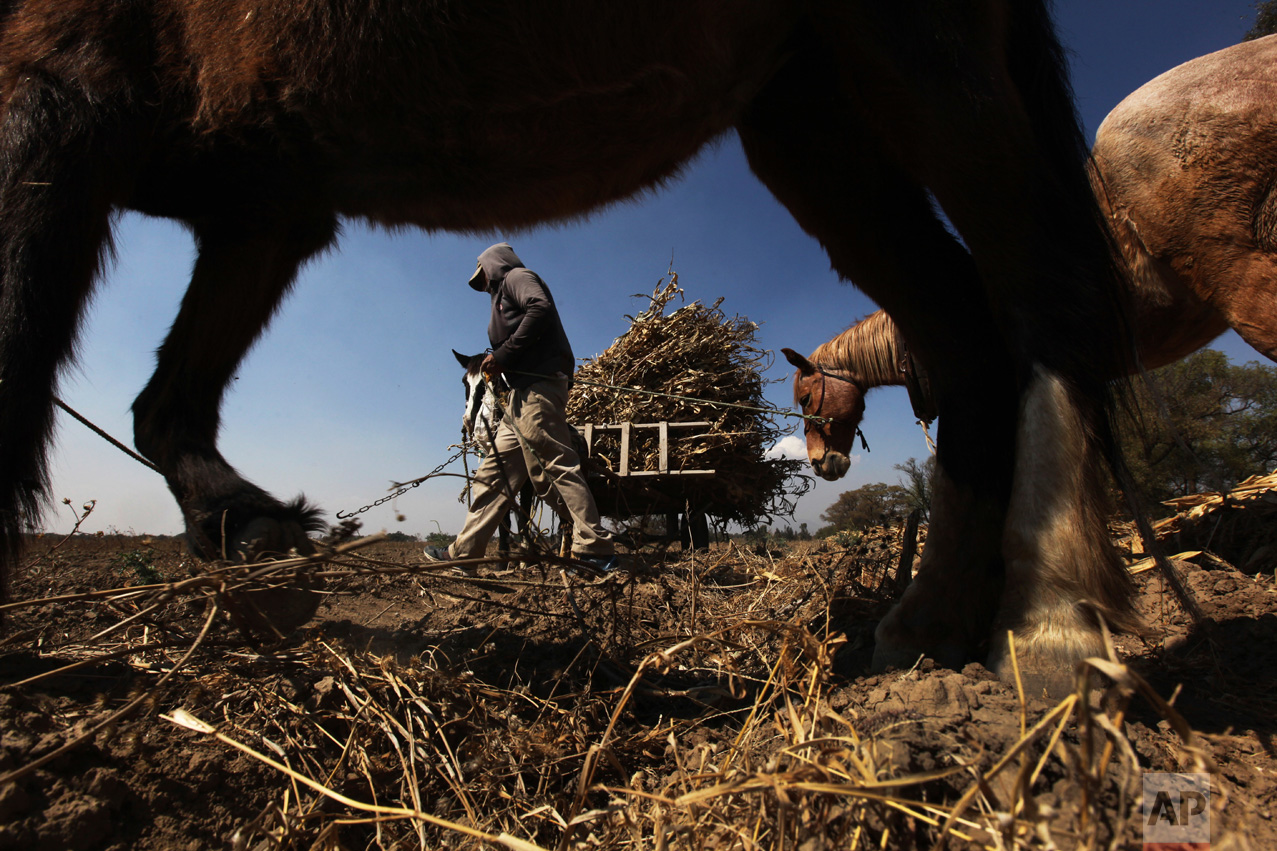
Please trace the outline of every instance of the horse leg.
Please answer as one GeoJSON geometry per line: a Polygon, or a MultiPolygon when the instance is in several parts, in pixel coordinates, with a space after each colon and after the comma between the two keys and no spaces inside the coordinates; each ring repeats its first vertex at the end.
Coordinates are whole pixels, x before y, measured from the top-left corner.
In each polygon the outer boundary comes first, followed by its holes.
{"type": "MultiPolygon", "coordinates": [[[[311,550],[305,533],[322,527],[316,511],[299,498],[286,505],[239,475],[221,455],[216,444],[223,392],[247,350],[261,333],[288,290],[300,264],[328,245],[336,232],[332,218],[264,219],[247,214],[196,228],[198,258],[178,315],[158,354],[156,371],[133,405],[136,447],[158,467],[183,511],[190,545],[203,558],[256,559],[265,555],[311,550]]],[[[249,600],[248,630],[268,636],[294,628],[315,613],[317,595],[263,592],[249,600]]]]}
{"type": "Polygon", "coordinates": [[[539,541],[534,541],[537,537],[533,519],[536,508],[536,492],[530,477],[520,489],[518,501],[518,535],[521,542],[521,554],[525,560],[530,557],[534,558],[540,554],[539,541]]]}
{"type": "Polygon", "coordinates": [[[510,521],[511,513],[507,513],[501,520],[498,526],[498,555],[503,558],[508,558],[511,551],[511,523],[510,521]]]}
{"type": "Polygon", "coordinates": [[[891,314],[931,376],[939,410],[938,463],[930,533],[916,581],[878,627],[874,667],[909,666],[925,654],[950,667],[961,667],[986,648],[989,627],[997,608],[1002,579],[1001,528],[1011,490],[1013,423],[1015,412],[1014,378],[986,307],[972,259],[936,216],[925,192],[894,161],[856,111],[830,108],[847,100],[833,85],[828,51],[802,50],[752,105],[738,129],[752,168],[804,228],[822,243],[840,275],[855,282],[891,314]]]}
{"type": "Polygon", "coordinates": [[[995,627],[988,666],[1007,679],[1018,662],[1027,691],[1058,696],[1073,689],[1072,665],[1082,658],[1107,655],[1097,621],[1103,617],[1113,629],[1129,629],[1135,624],[1122,603],[1129,592],[1129,578],[1112,552],[1106,522],[1103,467],[1085,405],[1077,400],[1075,387],[1047,367],[1039,365],[1022,403],[1016,447],[1016,475],[1004,537],[1004,551],[1008,567],[1008,581],[995,627]],[[1014,634],[1014,647],[1007,635],[1014,634]]]}
{"type": "Polygon", "coordinates": [[[512,501],[512,508],[503,518],[498,528],[498,554],[504,558],[508,558],[512,555],[518,555],[521,560],[529,553],[530,549],[532,523],[531,519],[536,495],[530,480],[522,485],[516,499],[512,501]]]}
{"type": "Polygon", "coordinates": [[[114,112],[108,99],[88,95],[76,87],[35,70],[14,77],[0,116],[0,444],[0,601],[5,597],[8,571],[20,555],[22,523],[36,521],[48,498],[47,447],[53,420],[53,404],[58,371],[72,351],[78,323],[109,239],[109,212],[131,170],[124,116],[114,112]]]}
{"type": "Polygon", "coordinates": [[[1121,464],[1112,433],[1107,381],[1128,371],[1131,339],[1120,303],[1122,287],[1109,240],[1086,175],[1087,148],[1073,109],[1063,56],[1043,3],[988,1],[980,3],[875,6],[851,35],[862,49],[840,53],[849,81],[874,81],[856,92],[890,147],[935,196],[969,248],[1014,372],[1016,411],[1007,419],[1004,407],[995,413],[999,429],[1015,428],[1000,460],[1014,459],[1014,477],[1002,542],[1006,579],[988,662],[1003,677],[1012,671],[1008,633],[1013,633],[1021,667],[1045,678],[1069,679],[1071,662],[1104,651],[1099,619],[1121,628],[1131,625],[1131,583],[1108,543],[1100,462],[1105,456],[1121,464]],[[927,38],[935,32],[967,32],[966,38],[941,40],[927,38]]]}

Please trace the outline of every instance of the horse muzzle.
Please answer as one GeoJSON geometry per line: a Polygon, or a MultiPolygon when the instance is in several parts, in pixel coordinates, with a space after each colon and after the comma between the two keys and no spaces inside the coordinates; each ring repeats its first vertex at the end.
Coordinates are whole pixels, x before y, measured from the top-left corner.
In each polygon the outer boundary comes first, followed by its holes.
{"type": "Polygon", "coordinates": [[[811,459],[813,470],[822,478],[829,481],[835,481],[841,478],[848,472],[850,465],[850,459],[847,455],[837,452],[827,452],[824,456],[818,459],[811,459]]]}

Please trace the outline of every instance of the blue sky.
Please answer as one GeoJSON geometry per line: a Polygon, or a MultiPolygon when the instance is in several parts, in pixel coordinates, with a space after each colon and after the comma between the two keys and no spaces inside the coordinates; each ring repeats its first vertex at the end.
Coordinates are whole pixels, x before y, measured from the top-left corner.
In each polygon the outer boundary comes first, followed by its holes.
{"type": "MultiPolygon", "coordinates": [[[[578,358],[604,351],[646,302],[631,296],[650,292],[672,263],[689,298],[711,302],[724,295],[723,310],[760,322],[759,344],[773,352],[785,345],[806,352],[876,308],[864,295],[837,280],[819,246],[801,231],[748,170],[734,136],[692,162],[681,179],[662,192],[597,213],[585,222],[477,237],[405,231],[392,234],[349,221],[338,248],[306,268],[284,310],[245,361],[224,405],[221,444],[225,456],[249,478],[282,498],[302,492],[328,511],[352,510],[383,496],[390,481],[420,477],[448,457],[459,434],[461,386],[450,348],[470,354],[486,347],[487,299],[464,286],[479,251],[504,238],[553,287],[578,358]]],[[[78,364],[64,376],[60,397],[116,436],[131,444],[130,404],[150,376],[154,355],[177,309],[193,259],[193,241],[172,223],[129,214],[117,220],[117,260],[102,283],[86,322],[78,364]]],[[[1057,19],[1072,56],[1074,83],[1088,137],[1122,97],[1176,64],[1238,42],[1253,20],[1252,0],[1058,0],[1057,19]]],[[[98,504],[83,530],[168,534],[181,531],[181,517],[162,479],[65,416],[60,416],[52,462],[54,503],[44,528],[65,532],[74,521],[61,499],[98,504]]],[[[899,480],[894,465],[928,452],[901,388],[883,388],[870,394],[864,430],[872,451],[855,456],[849,476],[836,483],[820,482],[800,503],[793,522],[819,527],[819,516],[842,492],[869,482],[899,480]]],[[[457,532],[463,519],[459,479],[442,477],[363,515],[366,531],[457,532]]],[[[1231,332],[1213,344],[1240,362],[1259,357],[1231,332]]],[[[780,407],[791,405],[788,380],[772,384],[767,396],[780,407]]],[[[791,370],[779,355],[767,377],[786,380],[791,370]]]]}

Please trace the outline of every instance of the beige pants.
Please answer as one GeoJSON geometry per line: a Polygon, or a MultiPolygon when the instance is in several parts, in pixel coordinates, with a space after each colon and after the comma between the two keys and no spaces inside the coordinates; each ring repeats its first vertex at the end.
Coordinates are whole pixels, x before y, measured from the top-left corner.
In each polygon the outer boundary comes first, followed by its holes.
{"type": "Polygon", "coordinates": [[[540,497],[553,501],[556,494],[573,522],[573,551],[578,555],[596,556],[613,554],[614,546],[610,534],[602,528],[600,514],[583,476],[565,413],[569,386],[567,379],[547,379],[510,392],[508,411],[495,430],[495,450],[485,457],[474,477],[471,492],[473,501],[462,530],[449,549],[454,559],[483,557],[491,537],[530,474],[540,497]]]}

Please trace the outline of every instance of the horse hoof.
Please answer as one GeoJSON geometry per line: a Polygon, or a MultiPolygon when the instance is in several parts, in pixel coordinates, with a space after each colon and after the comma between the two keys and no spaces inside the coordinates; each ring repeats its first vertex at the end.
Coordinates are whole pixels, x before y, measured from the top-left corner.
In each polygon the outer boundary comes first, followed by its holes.
{"type": "MultiPolygon", "coordinates": [[[[986,666],[1004,682],[1014,686],[1018,678],[1026,698],[1041,698],[1050,701],[1060,701],[1078,690],[1077,668],[1080,660],[1094,656],[1105,657],[1103,646],[1098,636],[1078,634],[1066,641],[1058,639],[1054,644],[1017,639],[1014,663],[1011,658],[1009,646],[1005,641],[991,651],[986,666]]],[[[1095,677],[1092,673],[1088,680],[1088,686],[1094,684],[1095,677]]]]}
{"type": "MultiPolygon", "coordinates": [[[[1068,670],[1057,670],[1053,671],[1035,671],[1021,672],[1020,681],[1025,699],[1039,698],[1051,702],[1059,702],[1075,691],[1077,686],[1075,676],[1068,670]]],[[[1013,677],[1002,677],[1004,681],[1013,682],[1013,677]]]]}
{"type": "MultiPolygon", "coordinates": [[[[311,575],[300,574],[287,585],[248,591],[232,592],[225,595],[225,604],[236,626],[253,643],[273,642],[285,639],[313,617],[321,600],[322,582],[311,575]]],[[[236,560],[245,563],[263,562],[298,555],[311,555],[315,549],[300,525],[267,518],[257,518],[244,526],[230,543],[228,549],[236,560]]]]}
{"type": "Polygon", "coordinates": [[[918,648],[901,644],[891,644],[880,640],[875,645],[870,670],[875,673],[881,673],[893,669],[908,671],[917,666],[922,659],[927,658],[933,660],[937,666],[960,672],[969,660],[965,648],[950,644],[939,645],[925,651],[918,648]]]}

